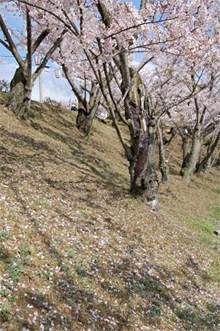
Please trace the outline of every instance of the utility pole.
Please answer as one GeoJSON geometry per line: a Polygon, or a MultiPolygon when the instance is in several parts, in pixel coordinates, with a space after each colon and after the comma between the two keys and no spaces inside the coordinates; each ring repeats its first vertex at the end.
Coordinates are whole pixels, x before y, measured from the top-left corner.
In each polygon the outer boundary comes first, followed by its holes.
{"type": "MultiPolygon", "coordinates": [[[[42,76],[43,70],[40,74],[38,80],[39,78],[39,101],[42,102],[43,100],[43,78],[42,76]]],[[[38,67],[40,65],[42,61],[42,57],[41,54],[39,54],[35,56],[35,63],[38,67]]]]}
{"type": "Polygon", "coordinates": [[[43,80],[42,73],[44,72],[41,72],[39,76],[39,101],[42,102],[43,100],[43,80]]]}

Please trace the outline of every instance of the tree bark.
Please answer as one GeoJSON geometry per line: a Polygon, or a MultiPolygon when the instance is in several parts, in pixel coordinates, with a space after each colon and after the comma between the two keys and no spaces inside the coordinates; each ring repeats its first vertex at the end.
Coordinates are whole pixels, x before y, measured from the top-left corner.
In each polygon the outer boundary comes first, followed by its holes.
{"type": "Polygon", "coordinates": [[[217,156],[215,161],[213,162],[213,166],[217,166],[215,167],[220,166],[220,151],[217,156]]]}
{"type": "Polygon", "coordinates": [[[162,134],[159,121],[158,120],[157,133],[158,140],[159,158],[159,168],[161,173],[162,179],[161,178],[162,183],[166,184],[168,181],[169,167],[167,163],[166,162],[164,152],[163,134],[162,134]]]}
{"type": "Polygon", "coordinates": [[[86,136],[90,134],[91,129],[92,125],[95,115],[97,108],[93,108],[88,114],[85,110],[79,109],[78,108],[78,113],[76,121],[76,124],[79,131],[86,135],[86,136]]]}
{"type": "Polygon", "coordinates": [[[211,140],[209,144],[208,145],[207,149],[207,153],[206,155],[200,163],[197,163],[196,168],[196,172],[198,173],[203,172],[201,171],[208,172],[210,170],[211,166],[211,159],[217,146],[220,139],[220,131],[215,138],[216,139],[211,140]]]}
{"type": "Polygon", "coordinates": [[[15,73],[10,85],[9,105],[13,110],[17,116],[23,119],[27,119],[29,115],[30,111],[31,99],[31,95],[33,83],[40,74],[46,65],[51,56],[54,52],[60,45],[67,30],[63,30],[61,34],[48,50],[43,58],[41,63],[32,75],[32,57],[34,53],[40,45],[45,39],[48,35],[50,31],[49,29],[43,30],[33,43],[32,36],[32,32],[31,17],[29,11],[28,6],[26,6],[26,33],[27,37],[26,46],[27,50],[26,54],[26,58],[23,60],[19,53],[19,50],[14,42],[6,25],[1,15],[0,16],[0,26],[3,33],[7,41],[2,43],[6,48],[13,56],[17,62],[19,66],[15,73]]]}
{"type": "Polygon", "coordinates": [[[180,172],[181,176],[184,176],[184,174],[188,166],[189,160],[190,155],[191,151],[190,137],[189,136],[187,131],[186,133],[186,129],[184,129],[181,135],[182,141],[182,150],[183,154],[181,170],[180,172]]]}
{"type": "MultiPolygon", "coordinates": [[[[155,140],[156,120],[152,117],[148,108],[142,106],[142,98],[145,99],[144,90],[145,90],[144,85],[139,74],[135,74],[133,70],[129,65],[128,56],[126,50],[120,40],[116,37],[116,41],[119,54],[114,57],[114,61],[121,75],[121,87],[120,87],[124,100],[124,105],[126,121],[129,128],[130,136],[130,146],[127,145],[123,139],[115,117],[115,111],[112,110],[115,127],[124,148],[126,156],[129,162],[129,168],[131,184],[131,193],[149,203],[153,209],[157,209],[158,199],[158,190],[159,186],[156,172],[155,153],[155,140]]],[[[97,5],[99,12],[106,27],[110,27],[110,16],[106,7],[102,0],[99,0],[97,5]]],[[[118,107],[111,91],[110,85],[107,78],[106,64],[103,64],[104,70],[106,76],[109,93],[115,109],[116,111],[118,107]]],[[[144,1],[141,6],[144,6],[144,1]]]]}
{"type": "Polygon", "coordinates": [[[184,170],[184,172],[183,176],[186,180],[190,180],[192,175],[195,171],[196,167],[196,165],[198,162],[201,149],[201,128],[200,124],[196,123],[198,124],[195,126],[193,134],[192,147],[189,157],[188,163],[184,170]]]}
{"type": "MultiPolygon", "coordinates": [[[[139,197],[144,201],[146,201],[155,211],[158,207],[158,196],[159,184],[156,172],[155,149],[155,137],[157,121],[158,119],[153,117],[148,108],[142,108],[141,98],[144,97],[142,89],[143,85],[140,75],[136,75],[136,77],[132,77],[133,81],[132,87],[124,102],[126,119],[128,123],[130,134],[130,149],[132,157],[129,160],[129,168],[131,183],[131,192],[134,196],[139,197]]],[[[124,88],[127,88],[126,83],[124,88]]],[[[130,75],[132,76],[132,70],[130,75]]]]}
{"type": "Polygon", "coordinates": [[[150,206],[154,209],[157,209],[158,205],[158,194],[159,184],[156,172],[155,151],[155,138],[156,124],[154,120],[152,120],[148,123],[146,132],[142,135],[141,140],[139,136],[136,137],[136,143],[134,136],[132,149],[133,151],[133,157],[130,161],[130,167],[129,167],[131,182],[131,192],[134,196],[139,197],[144,201],[147,201],[150,206]]]}
{"type": "Polygon", "coordinates": [[[169,133],[170,137],[168,140],[167,138],[164,134],[163,136],[163,145],[169,146],[171,143],[173,139],[176,135],[176,131],[175,128],[171,128],[170,132],[169,133]]]}
{"type": "Polygon", "coordinates": [[[31,98],[31,85],[28,79],[25,74],[23,69],[19,67],[16,71],[14,76],[10,84],[9,105],[18,117],[25,119],[28,117],[30,108],[31,98]]]}
{"type": "Polygon", "coordinates": [[[89,135],[92,127],[92,124],[99,106],[101,97],[101,91],[94,85],[91,91],[90,98],[89,102],[86,102],[86,98],[85,100],[87,111],[87,113],[83,120],[77,127],[77,128],[87,136],[89,135]]]}

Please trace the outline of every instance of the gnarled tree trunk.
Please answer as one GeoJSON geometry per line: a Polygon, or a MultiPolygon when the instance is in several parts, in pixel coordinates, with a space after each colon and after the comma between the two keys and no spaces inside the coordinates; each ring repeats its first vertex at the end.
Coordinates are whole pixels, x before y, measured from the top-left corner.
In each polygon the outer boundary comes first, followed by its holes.
{"type": "Polygon", "coordinates": [[[76,121],[77,127],[79,130],[79,131],[83,133],[87,136],[89,135],[92,127],[93,120],[94,120],[97,109],[97,107],[93,107],[88,114],[85,110],[79,109],[78,110],[77,120],[76,121]]]}
{"type": "Polygon", "coordinates": [[[169,167],[165,159],[164,150],[163,134],[162,134],[160,126],[160,122],[158,120],[157,133],[158,141],[159,159],[159,168],[161,173],[162,179],[161,178],[162,183],[166,184],[168,181],[169,167]]]}
{"type": "Polygon", "coordinates": [[[96,110],[92,110],[87,116],[80,127],[79,130],[85,134],[87,136],[89,135],[92,127],[92,125],[95,115],[96,110]]]}
{"type": "Polygon", "coordinates": [[[34,41],[32,38],[32,20],[28,6],[27,5],[25,10],[26,16],[26,34],[27,38],[26,43],[26,50],[27,48],[25,59],[22,58],[16,45],[1,15],[0,16],[0,26],[6,40],[3,44],[11,53],[17,62],[19,66],[15,73],[10,85],[9,105],[19,118],[27,119],[30,112],[31,96],[32,89],[33,83],[42,71],[46,65],[51,56],[54,52],[60,45],[67,30],[65,28],[61,34],[48,50],[42,59],[41,63],[35,71],[36,72],[32,73],[32,57],[42,43],[51,31],[48,27],[40,33],[34,41]]]}
{"type": "Polygon", "coordinates": [[[144,201],[146,201],[153,209],[157,209],[158,205],[158,196],[159,184],[156,171],[155,150],[155,137],[157,121],[158,119],[152,116],[146,104],[146,100],[142,102],[143,99],[145,99],[144,88],[140,75],[136,75],[133,80],[133,84],[128,96],[125,100],[124,104],[125,106],[125,113],[129,128],[130,134],[130,146],[131,156],[129,159],[129,168],[131,184],[131,192],[134,196],[139,197],[144,201]]]}
{"type": "MultiPolygon", "coordinates": [[[[138,119],[136,116],[136,121],[133,122],[136,124],[136,131],[132,133],[131,146],[132,157],[129,161],[129,168],[131,183],[131,192],[134,196],[139,197],[144,201],[148,202],[148,203],[153,209],[157,209],[158,205],[158,194],[159,184],[156,172],[155,149],[155,139],[156,123],[154,119],[150,119],[146,125],[145,131],[142,131],[140,121],[138,125],[138,119]]],[[[134,108],[131,112],[135,113],[134,108]]]]}
{"type": "Polygon", "coordinates": [[[96,114],[101,98],[101,93],[100,89],[98,85],[94,83],[91,84],[91,88],[88,92],[86,86],[84,86],[84,94],[82,86],[79,89],[75,82],[71,77],[69,73],[69,71],[66,65],[62,64],[63,71],[65,75],[65,76],[78,100],[78,113],[76,121],[76,125],[80,132],[84,133],[85,135],[89,135],[91,130],[92,124],[96,114]],[[89,92],[90,96],[89,97],[89,101],[87,101],[87,97],[86,93],[89,92]]]}
{"type": "MultiPolygon", "coordinates": [[[[131,183],[131,193],[140,197],[151,205],[153,209],[157,209],[158,193],[159,186],[156,172],[155,155],[155,141],[156,119],[153,118],[152,113],[146,104],[145,88],[139,72],[135,72],[129,65],[127,52],[117,36],[115,38],[118,50],[118,55],[114,57],[114,61],[121,75],[121,82],[120,87],[123,97],[126,122],[129,128],[130,138],[130,146],[128,146],[122,136],[115,117],[115,113],[111,108],[104,90],[103,84],[100,84],[102,91],[107,103],[110,107],[113,116],[114,124],[120,140],[125,150],[126,155],[129,162],[129,167],[131,183]]],[[[97,7],[102,18],[102,20],[106,27],[110,27],[111,18],[103,0],[98,0],[97,7]]],[[[117,102],[111,89],[108,77],[107,64],[105,63],[103,67],[107,83],[108,90],[110,97],[115,109],[120,113],[117,102]]],[[[99,43],[100,52],[102,53],[102,48],[99,43]]],[[[144,2],[142,2],[141,7],[144,6],[144,2]]],[[[98,75],[96,80],[99,80],[98,75]]]]}
{"type": "Polygon", "coordinates": [[[183,129],[183,132],[181,132],[182,144],[182,163],[180,172],[181,176],[184,176],[184,174],[187,168],[189,161],[191,150],[191,140],[188,133],[187,129],[183,129]]]}
{"type": "Polygon", "coordinates": [[[187,165],[184,170],[183,177],[189,181],[196,168],[196,164],[197,164],[199,159],[201,148],[201,127],[199,123],[197,123],[194,129],[193,134],[192,146],[187,165]]]}
{"type": "Polygon", "coordinates": [[[196,172],[198,173],[203,172],[201,171],[207,172],[210,170],[211,166],[211,159],[217,146],[220,139],[220,131],[217,136],[212,140],[210,141],[207,148],[207,152],[205,156],[202,160],[201,162],[197,163],[196,168],[196,172]]]}
{"type": "Polygon", "coordinates": [[[170,137],[168,140],[167,138],[164,134],[163,137],[163,145],[169,146],[171,143],[173,139],[176,135],[176,131],[175,128],[171,128],[169,133],[170,137]]]}
{"type": "Polygon", "coordinates": [[[14,76],[10,84],[9,105],[14,112],[15,112],[17,116],[23,119],[27,118],[29,113],[31,100],[31,84],[25,74],[23,69],[19,68],[16,71],[14,76]]]}

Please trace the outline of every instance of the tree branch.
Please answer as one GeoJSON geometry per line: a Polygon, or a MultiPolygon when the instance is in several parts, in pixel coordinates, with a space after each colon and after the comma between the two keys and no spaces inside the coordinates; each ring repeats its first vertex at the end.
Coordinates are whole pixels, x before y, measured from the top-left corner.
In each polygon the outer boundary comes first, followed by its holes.
{"type": "Polygon", "coordinates": [[[4,34],[6,39],[7,39],[9,45],[10,51],[13,55],[15,59],[19,65],[20,67],[24,68],[24,62],[20,56],[18,52],[17,48],[11,37],[7,27],[1,15],[0,16],[0,25],[4,34]]]}
{"type": "Polygon", "coordinates": [[[50,33],[50,29],[47,29],[43,31],[38,37],[34,43],[32,47],[32,54],[36,51],[39,46],[48,35],[50,33]]]}
{"type": "Polygon", "coordinates": [[[39,67],[38,67],[33,75],[33,80],[34,82],[39,75],[46,65],[51,56],[54,52],[60,45],[63,39],[63,37],[67,31],[68,30],[64,30],[61,35],[55,42],[53,45],[46,54],[44,58],[39,67]]]}
{"type": "Polygon", "coordinates": [[[9,46],[6,42],[1,39],[0,38],[0,43],[9,51],[11,52],[11,50],[9,46]]]}
{"type": "MultiPolygon", "coordinates": [[[[127,156],[128,151],[128,147],[127,144],[126,144],[118,125],[114,110],[111,106],[103,89],[104,94],[103,95],[109,107],[113,120],[116,130],[116,131],[127,156]]],[[[112,92],[109,79],[107,67],[106,63],[103,63],[103,67],[106,81],[109,94],[113,104],[118,113],[119,113],[118,107],[116,103],[113,95],[112,92]]],[[[98,45],[101,53],[102,53],[102,49],[101,44],[99,38],[98,41],[98,45]]]]}
{"type": "Polygon", "coordinates": [[[75,30],[72,29],[72,24],[70,25],[65,22],[65,20],[63,20],[60,16],[56,15],[53,11],[49,10],[38,5],[29,3],[28,1],[22,0],[18,0],[19,2],[33,7],[34,8],[36,8],[53,16],[54,17],[63,24],[66,28],[67,29],[69,30],[76,35],[75,30]]]}
{"type": "Polygon", "coordinates": [[[28,78],[29,84],[27,85],[31,85],[32,67],[32,31],[31,20],[29,10],[26,6],[26,22],[27,40],[27,52],[26,59],[28,72],[28,78]]]}
{"type": "Polygon", "coordinates": [[[80,101],[83,105],[85,108],[85,109],[87,108],[85,102],[84,98],[81,95],[80,91],[74,83],[70,78],[69,76],[67,66],[66,68],[65,64],[62,64],[63,71],[67,80],[69,83],[71,87],[74,94],[76,95],[78,102],[80,101]]]}

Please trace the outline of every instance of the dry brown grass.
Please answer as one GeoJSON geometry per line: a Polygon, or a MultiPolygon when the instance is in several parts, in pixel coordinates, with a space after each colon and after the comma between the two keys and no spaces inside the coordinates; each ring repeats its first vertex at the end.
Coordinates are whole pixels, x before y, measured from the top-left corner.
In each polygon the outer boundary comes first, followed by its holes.
{"type": "Polygon", "coordinates": [[[28,126],[18,120],[4,105],[0,105],[1,116],[0,169],[0,300],[1,330],[162,330],[217,330],[219,321],[219,240],[210,230],[216,219],[211,217],[213,210],[219,203],[219,171],[215,169],[209,176],[195,177],[189,186],[177,175],[180,152],[177,146],[171,158],[172,170],[169,186],[160,186],[160,212],[154,213],[144,203],[134,199],[128,194],[129,181],[126,161],[114,130],[111,126],[96,122],[91,137],[86,139],[80,135],[75,126],[75,115],[67,110],[35,104],[38,115],[28,126]]]}

